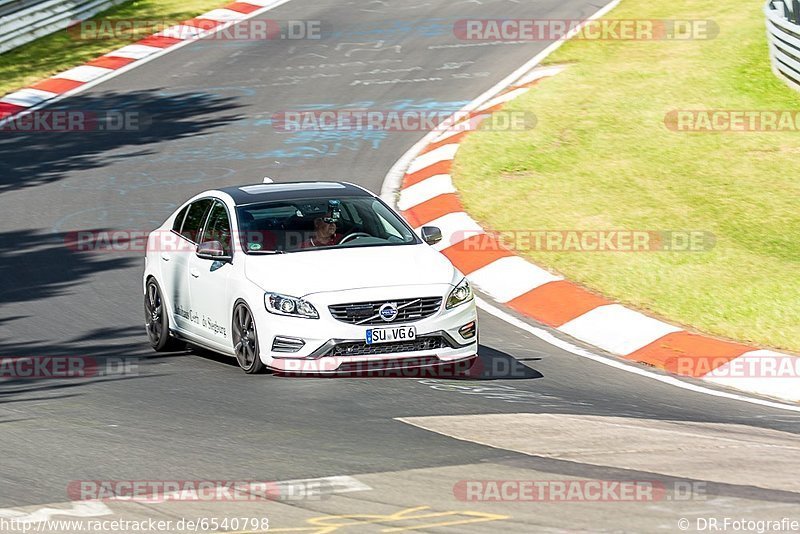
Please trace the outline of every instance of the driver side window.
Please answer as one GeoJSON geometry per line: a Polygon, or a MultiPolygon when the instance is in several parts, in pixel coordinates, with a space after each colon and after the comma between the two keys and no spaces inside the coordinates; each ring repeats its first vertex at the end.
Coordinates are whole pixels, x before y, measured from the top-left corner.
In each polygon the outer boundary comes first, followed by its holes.
{"type": "Polygon", "coordinates": [[[231,242],[231,228],[228,214],[223,202],[216,201],[210,212],[200,243],[212,241],[220,242],[226,255],[232,255],[231,242]]]}

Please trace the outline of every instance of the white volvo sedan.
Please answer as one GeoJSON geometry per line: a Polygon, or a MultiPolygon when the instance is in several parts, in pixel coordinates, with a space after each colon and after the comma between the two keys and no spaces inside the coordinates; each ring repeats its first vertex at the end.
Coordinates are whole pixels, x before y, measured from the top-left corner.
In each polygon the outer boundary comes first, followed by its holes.
{"type": "Polygon", "coordinates": [[[433,245],[442,238],[436,227],[422,227],[419,237],[400,216],[375,195],[356,185],[334,182],[297,182],[260,184],[206,191],[190,199],[149,235],[143,281],[146,329],[151,346],[157,351],[170,351],[182,340],[235,358],[246,373],[256,373],[266,369],[290,373],[336,374],[365,370],[427,367],[456,362],[470,363],[476,358],[478,343],[477,316],[473,293],[467,280],[433,245]]]}

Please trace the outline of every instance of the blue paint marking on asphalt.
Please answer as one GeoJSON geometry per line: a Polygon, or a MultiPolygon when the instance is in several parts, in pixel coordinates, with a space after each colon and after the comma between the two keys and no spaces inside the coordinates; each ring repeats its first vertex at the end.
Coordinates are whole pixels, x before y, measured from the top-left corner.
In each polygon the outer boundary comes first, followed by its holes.
{"type": "Polygon", "coordinates": [[[58,233],[83,228],[113,228],[129,230],[147,230],[159,226],[179,205],[172,203],[159,203],[148,205],[144,207],[113,208],[103,207],[86,209],[63,216],[52,227],[52,233],[58,233]]]}
{"type": "Polygon", "coordinates": [[[216,182],[231,177],[237,172],[233,169],[227,168],[209,168],[198,170],[192,170],[172,169],[168,172],[149,172],[137,166],[134,170],[112,175],[90,176],[79,181],[68,181],[63,183],[62,187],[70,189],[99,190],[106,190],[115,191],[122,195],[149,187],[160,187],[181,185],[198,184],[206,182],[216,182]]]}
{"type": "MultiPolygon", "coordinates": [[[[460,19],[452,18],[424,18],[422,19],[382,21],[382,26],[369,26],[353,29],[330,31],[325,28],[324,21],[319,34],[319,39],[304,38],[303,41],[325,42],[330,40],[339,41],[350,39],[361,39],[376,38],[384,41],[395,36],[398,40],[417,37],[433,38],[438,37],[452,37],[454,33],[454,25],[460,19]]],[[[239,47],[248,43],[250,39],[211,39],[209,40],[200,40],[191,47],[191,51],[199,51],[211,47],[217,49],[221,47],[239,47]]],[[[275,39],[277,41],[288,40],[290,39],[275,39]]]]}
{"type": "Polygon", "coordinates": [[[462,108],[470,102],[465,100],[459,101],[439,101],[431,98],[418,100],[410,99],[404,99],[396,100],[385,103],[379,103],[375,101],[356,101],[348,103],[312,103],[295,106],[292,110],[301,111],[307,111],[316,110],[320,111],[329,110],[376,109],[384,111],[439,111],[449,113],[454,113],[462,108]]]}
{"type": "MultiPolygon", "coordinates": [[[[354,129],[324,129],[293,132],[263,132],[265,128],[272,128],[272,112],[267,112],[251,117],[243,118],[228,125],[225,130],[205,137],[205,143],[198,147],[191,146],[150,158],[149,163],[157,162],[275,160],[276,165],[281,165],[277,160],[305,160],[337,156],[343,153],[364,150],[379,150],[384,142],[392,132],[384,130],[354,129]],[[281,136],[282,147],[263,151],[244,151],[237,147],[254,135],[262,136],[268,133],[274,133],[281,136]]],[[[444,101],[428,98],[424,99],[400,99],[382,103],[371,100],[361,100],[341,103],[337,102],[317,102],[288,107],[293,111],[361,110],[440,112],[445,115],[455,112],[467,104],[464,100],[444,101]]],[[[146,177],[131,185],[123,185],[114,177],[109,177],[106,185],[94,184],[93,187],[113,189],[123,194],[127,191],[148,185],[155,185],[154,180],[144,173],[146,177]]],[[[238,94],[242,96],[251,96],[253,88],[232,85],[211,88],[202,94],[205,99],[214,93],[238,94]]],[[[204,180],[201,176],[182,182],[173,177],[162,178],[177,183],[191,183],[204,180]]]]}
{"type": "Polygon", "coordinates": [[[440,18],[427,18],[427,19],[387,21],[390,25],[381,27],[369,27],[356,30],[335,31],[323,34],[323,38],[342,39],[357,37],[361,38],[372,36],[386,37],[391,35],[406,38],[413,36],[433,37],[454,35],[454,25],[458,19],[440,18]]]}
{"type": "Polygon", "coordinates": [[[345,151],[360,151],[366,143],[368,148],[375,150],[379,149],[382,142],[388,137],[389,132],[381,130],[330,130],[303,132],[294,133],[283,142],[286,144],[295,146],[299,157],[335,156],[345,151]]]}
{"type": "Polygon", "coordinates": [[[293,110],[300,111],[309,111],[316,110],[320,111],[344,109],[365,109],[370,108],[376,105],[376,101],[363,100],[365,101],[358,101],[347,103],[316,103],[302,104],[294,107],[293,110]]]}

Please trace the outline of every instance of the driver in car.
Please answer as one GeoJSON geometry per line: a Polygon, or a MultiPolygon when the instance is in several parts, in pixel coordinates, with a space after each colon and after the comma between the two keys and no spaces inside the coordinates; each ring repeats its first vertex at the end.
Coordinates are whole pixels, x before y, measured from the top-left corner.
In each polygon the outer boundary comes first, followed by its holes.
{"type": "Polygon", "coordinates": [[[318,217],[314,219],[314,224],[315,232],[309,239],[301,244],[299,248],[309,248],[335,245],[339,243],[343,236],[335,231],[338,229],[336,223],[341,217],[340,205],[338,201],[331,200],[328,204],[328,211],[324,217],[318,217]]]}
{"type": "Polygon", "coordinates": [[[337,245],[341,240],[342,236],[336,232],[336,222],[332,218],[326,217],[319,217],[314,220],[315,232],[309,239],[301,244],[301,248],[308,248],[337,245]]]}

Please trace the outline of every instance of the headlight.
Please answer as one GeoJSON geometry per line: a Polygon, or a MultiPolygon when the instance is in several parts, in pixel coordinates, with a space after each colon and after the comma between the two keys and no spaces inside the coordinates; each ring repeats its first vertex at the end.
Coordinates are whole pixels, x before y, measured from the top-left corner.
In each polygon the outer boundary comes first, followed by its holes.
{"type": "Polygon", "coordinates": [[[451,292],[447,300],[446,308],[448,309],[456,307],[465,303],[473,299],[474,294],[468,281],[465,277],[451,292]]]}
{"type": "Polygon", "coordinates": [[[266,293],[264,298],[266,310],[271,313],[287,316],[296,317],[318,319],[319,315],[313,305],[306,301],[298,298],[274,293],[266,293]]]}

